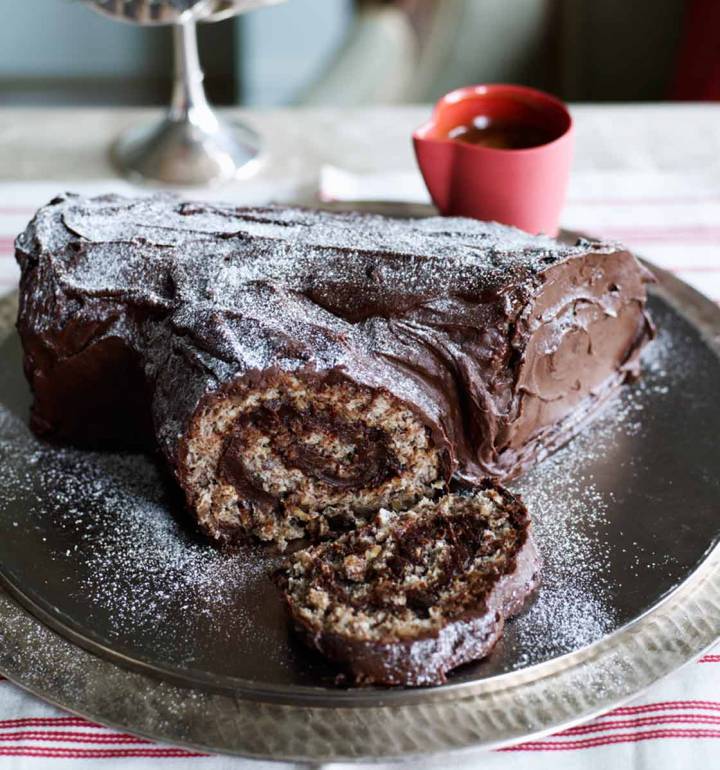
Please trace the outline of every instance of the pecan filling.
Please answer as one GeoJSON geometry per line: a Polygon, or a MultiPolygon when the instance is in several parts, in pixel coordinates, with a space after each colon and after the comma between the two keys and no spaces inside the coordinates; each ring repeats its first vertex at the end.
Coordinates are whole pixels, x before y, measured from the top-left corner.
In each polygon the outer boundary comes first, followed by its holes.
{"type": "Polygon", "coordinates": [[[245,458],[251,457],[259,442],[269,441],[272,453],[285,467],[299,470],[306,476],[332,488],[344,490],[357,490],[374,488],[401,470],[399,462],[390,449],[388,436],[383,430],[369,427],[360,422],[347,423],[330,410],[313,410],[301,411],[285,403],[262,406],[241,416],[228,439],[219,461],[219,474],[245,495],[251,488],[256,502],[270,503],[272,499],[265,490],[257,473],[249,469],[245,458]]]}

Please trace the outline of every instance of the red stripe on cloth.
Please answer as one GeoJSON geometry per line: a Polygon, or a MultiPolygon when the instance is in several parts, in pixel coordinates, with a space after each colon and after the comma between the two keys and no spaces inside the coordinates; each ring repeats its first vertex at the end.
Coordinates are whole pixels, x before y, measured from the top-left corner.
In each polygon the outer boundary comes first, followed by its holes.
{"type": "Polygon", "coordinates": [[[119,744],[135,744],[148,745],[154,742],[127,734],[110,732],[104,733],[94,733],[79,731],[46,730],[42,731],[34,730],[17,730],[10,732],[0,732],[0,742],[25,741],[43,741],[53,743],[119,744]]]}
{"type": "Polygon", "coordinates": [[[14,250],[14,246],[15,236],[2,236],[0,239],[0,251],[13,252],[14,250]]]}
{"type": "Polygon", "coordinates": [[[642,727],[661,724],[695,724],[720,725],[720,716],[711,714],[686,714],[662,714],[651,716],[638,717],[633,719],[609,720],[600,720],[568,729],[554,734],[555,737],[581,735],[619,729],[642,727]]]}
{"type": "MultiPolygon", "coordinates": [[[[698,663],[720,663],[720,654],[708,654],[699,659],[698,663]]],[[[720,297],[716,300],[716,302],[720,303],[720,297]]]]}
{"type": "Polygon", "coordinates": [[[530,742],[502,749],[499,751],[549,751],[572,750],[594,748],[601,746],[622,743],[631,743],[650,740],[677,738],[708,739],[720,739],[720,730],[702,729],[684,729],[672,728],[666,729],[624,733],[573,741],[552,741],[554,740],[530,742]]]}
{"type": "Polygon", "coordinates": [[[91,722],[80,717],[69,717],[31,717],[0,720],[0,729],[10,729],[26,727],[42,727],[65,726],[73,726],[89,728],[106,729],[102,726],[91,722]]]}
{"type": "Polygon", "coordinates": [[[9,746],[0,746],[0,756],[20,756],[42,758],[77,759],[135,758],[182,758],[211,756],[203,753],[170,748],[116,749],[94,749],[9,746]]]}
{"type": "Polygon", "coordinates": [[[675,701],[665,701],[633,706],[627,706],[619,707],[608,712],[605,717],[646,713],[654,711],[677,710],[691,710],[695,709],[716,711],[720,711],[720,701],[684,700],[679,700],[675,701]]]}

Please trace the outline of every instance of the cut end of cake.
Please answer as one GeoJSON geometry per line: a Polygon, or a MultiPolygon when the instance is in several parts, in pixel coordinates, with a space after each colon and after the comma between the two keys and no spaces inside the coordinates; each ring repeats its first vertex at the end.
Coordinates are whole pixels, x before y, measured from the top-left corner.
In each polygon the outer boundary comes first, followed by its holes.
{"type": "Polygon", "coordinates": [[[356,683],[415,686],[444,683],[448,671],[464,663],[485,657],[501,635],[505,619],[518,612],[536,584],[539,565],[526,509],[518,498],[488,481],[479,487],[433,500],[424,499],[409,510],[398,513],[382,510],[370,523],[331,542],[322,543],[295,554],[280,580],[291,616],[302,638],[311,646],[348,669],[356,683]]]}
{"type": "Polygon", "coordinates": [[[180,473],[192,507],[196,510],[201,526],[215,539],[226,540],[249,534],[284,547],[289,540],[310,536],[315,538],[362,524],[381,508],[402,509],[445,485],[442,454],[434,445],[428,429],[409,408],[384,391],[361,387],[341,378],[304,377],[284,372],[258,385],[239,384],[211,396],[195,415],[186,443],[180,473]]]}

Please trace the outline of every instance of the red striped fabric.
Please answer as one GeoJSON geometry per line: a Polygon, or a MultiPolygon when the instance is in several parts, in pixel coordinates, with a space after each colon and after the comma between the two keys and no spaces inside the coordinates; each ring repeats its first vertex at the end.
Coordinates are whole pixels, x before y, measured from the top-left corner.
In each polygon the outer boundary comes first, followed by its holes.
{"type": "Polygon", "coordinates": [[[8,747],[0,746],[0,756],[30,757],[39,758],[74,759],[144,758],[152,759],[167,758],[205,757],[209,755],[199,752],[192,752],[181,749],[159,747],[142,749],[93,749],[71,748],[33,747],[8,747]]]}
{"type": "MultiPolygon", "coordinates": [[[[720,729],[678,727],[674,725],[720,725],[720,702],[700,700],[676,700],[621,707],[592,722],[564,730],[543,741],[534,741],[507,748],[502,751],[543,751],[574,750],[618,743],[674,738],[720,738],[720,729]],[[614,718],[619,716],[673,711],[692,711],[696,713],[664,713],[627,719],[614,718]],[[661,729],[647,730],[637,729],[661,724],[669,725],[661,729]],[[588,735],[592,737],[575,740],[561,740],[588,735]],[[709,711],[718,713],[701,713],[709,711]]],[[[150,741],[124,733],[113,732],[78,717],[0,719],[0,755],[67,758],[208,756],[202,753],[158,747],[150,741]],[[104,744],[124,744],[144,747],[135,749],[118,748],[98,749],[65,748],[58,745],[63,743],[104,744]],[[36,741],[54,745],[39,747],[15,746],[1,746],[4,741],[36,741]],[[24,727],[44,727],[83,727],[81,731],[58,730],[18,729],[24,727]],[[1,732],[12,727],[12,732],[1,732]],[[86,728],[95,728],[93,733],[86,728]]]]}
{"type": "Polygon", "coordinates": [[[669,728],[665,729],[622,733],[574,741],[563,741],[553,740],[529,742],[499,750],[504,752],[519,751],[557,751],[587,749],[621,743],[634,743],[642,741],[675,738],[698,739],[720,739],[720,729],[715,730],[707,729],[687,729],[669,728]]]}
{"type": "Polygon", "coordinates": [[[575,736],[621,729],[643,727],[664,724],[695,724],[720,725],[720,716],[705,714],[683,714],[673,715],[666,714],[660,715],[640,717],[635,719],[613,720],[602,719],[562,731],[555,734],[556,737],[575,736]]]}
{"type": "Polygon", "coordinates": [[[0,732],[0,742],[10,742],[18,740],[27,741],[52,741],[60,743],[113,744],[151,744],[151,741],[127,734],[110,732],[65,731],[59,730],[16,730],[9,732],[0,732]]]}
{"type": "Polygon", "coordinates": [[[507,748],[500,751],[546,751],[575,750],[621,743],[679,738],[720,738],[720,702],[703,700],[673,700],[619,707],[588,723],[569,728],[542,740],[528,742],[507,748]],[[664,727],[652,730],[642,729],[664,724],[664,727]]]}
{"type": "Polygon", "coordinates": [[[646,713],[652,711],[700,709],[714,711],[720,711],[720,701],[694,700],[676,700],[672,701],[660,701],[647,704],[643,704],[619,707],[608,712],[606,716],[615,716],[633,714],[646,713]]]}
{"type": "Polygon", "coordinates": [[[104,729],[102,726],[79,717],[66,716],[64,717],[31,717],[0,720],[0,730],[27,727],[47,727],[62,726],[67,727],[71,726],[104,729]]]}

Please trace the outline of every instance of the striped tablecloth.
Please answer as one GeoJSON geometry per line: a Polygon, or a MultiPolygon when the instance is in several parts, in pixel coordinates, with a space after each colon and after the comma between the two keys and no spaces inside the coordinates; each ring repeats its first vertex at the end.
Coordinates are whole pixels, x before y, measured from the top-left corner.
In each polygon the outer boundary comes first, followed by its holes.
{"type": "MultiPolygon", "coordinates": [[[[578,768],[654,768],[719,767],[720,759],[720,645],[704,657],[664,680],[638,699],[584,725],[502,751],[485,753],[452,762],[462,767],[499,769],[522,767],[528,770],[578,768]]],[[[565,226],[623,241],[638,252],[681,277],[720,303],[720,177],[700,174],[691,176],[641,171],[592,171],[575,174],[563,220],[565,226]]],[[[182,768],[209,768],[274,767],[278,765],[200,754],[147,741],[71,716],[30,696],[9,682],[0,680],[0,768],[61,768],[96,765],[107,768],[140,768],[152,760],[153,767],[182,768]]],[[[13,290],[18,274],[12,255],[14,236],[22,229],[35,208],[58,192],[58,184],[0,184],[0,293],[13,290]]],[[[426,200],[418,175],[360,177],[330,168],[322,174],[321,191],[325,198],[426,200]]],[[[115,180],[91,185],[66,183],[63,187],[84,192],[127,191],[129,187],[115,180]]]]}

